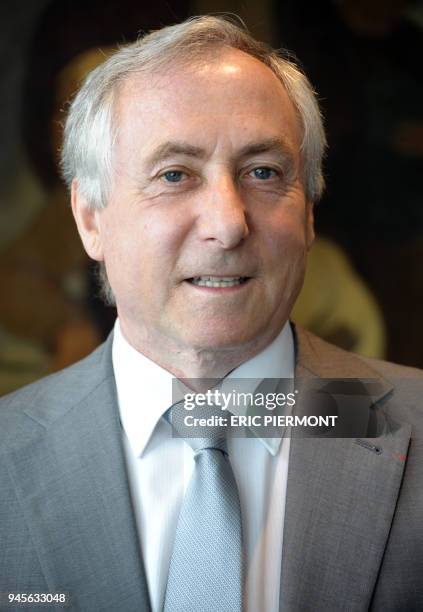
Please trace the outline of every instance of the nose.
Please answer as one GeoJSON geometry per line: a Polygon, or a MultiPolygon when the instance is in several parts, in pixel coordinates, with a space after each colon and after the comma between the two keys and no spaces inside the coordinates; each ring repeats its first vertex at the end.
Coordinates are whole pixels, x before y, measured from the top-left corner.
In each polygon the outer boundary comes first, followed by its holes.
{"type": "Polygon", "coordinates": [[[207,194],[199,206],[201,210],[199,224],[200,239],[214,241],[223,249],[228,250],[235,248],[249,235],[249,229],[247,221],[247,214],[244,203],[241,198],[234,180],[231,176],[223,176],[208,184],[207,189],[207,194]]]}

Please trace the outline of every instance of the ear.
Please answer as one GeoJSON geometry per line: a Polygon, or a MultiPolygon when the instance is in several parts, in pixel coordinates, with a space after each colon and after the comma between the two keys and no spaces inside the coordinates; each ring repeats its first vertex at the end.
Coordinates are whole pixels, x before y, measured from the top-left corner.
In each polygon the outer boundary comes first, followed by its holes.
{"type": "Polygon", "coordinates": [[[305,210],[306,238],[307,249],[310,250],[313,244],[315,239],[314,222],[314,202],[307,201],[305,206],[305,210]]]}
{"type": "Polygon", "coordinates": [[[103,250],[101,236],[100,218],[101,210],[90,207],[85,197],[80,192],[77,180],[75,178],[72,182],[71,193],[71,205],[74,218],[84,247],[89,257],[97,261],[103,261],[103,250]]]}

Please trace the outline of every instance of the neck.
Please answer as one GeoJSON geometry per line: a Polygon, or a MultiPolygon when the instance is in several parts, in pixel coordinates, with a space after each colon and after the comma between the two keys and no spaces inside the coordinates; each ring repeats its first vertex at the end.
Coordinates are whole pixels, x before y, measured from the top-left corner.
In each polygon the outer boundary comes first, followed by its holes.
{"type": "Polygon", "coordinates": [[[183,382],[188,387],[197,392],[202,392],[213,386],[217,381],[222,379],[233,370],[265,349],[276,337],[277,333],[254,340],[248,344],[228,347],[199,348],[177,345],[168,338],[165,347],[163,341],[159,342],[148,341],[140,335],[134,334],[124,321],[119,320],[122,334],[130,345],[149,359],[168,371],[183,382]]]}

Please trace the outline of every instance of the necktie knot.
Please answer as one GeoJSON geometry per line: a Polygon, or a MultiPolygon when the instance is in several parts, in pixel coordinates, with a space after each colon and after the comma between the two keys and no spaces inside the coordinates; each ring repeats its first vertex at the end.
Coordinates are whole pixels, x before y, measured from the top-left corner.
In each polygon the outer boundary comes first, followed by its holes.
{"type": "Polygon", "coordinates": [[[186,410],[183,399],[170,407],[163,417],[169,422],[177,436],[183,438],[186,443],[190,445],[196,455],[202,450],[213,449],[218,450],[227,455],[227,439],[231,428],[227,424],[229,418],[227,415],[223,416],[221,408],[217,405],[195,406],[194,410],[186,410]]]}

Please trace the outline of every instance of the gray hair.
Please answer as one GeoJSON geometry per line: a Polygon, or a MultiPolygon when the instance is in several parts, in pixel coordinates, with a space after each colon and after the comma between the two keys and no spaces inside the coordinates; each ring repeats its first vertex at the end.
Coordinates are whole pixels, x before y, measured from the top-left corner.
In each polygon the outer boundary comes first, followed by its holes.
{"type": "MultiPolygon", "coordinates": [[[[302,133],[301,153],[302,167],[302,180],[307,200],[314,202],[318,201],[324,188],[322,165],[326,144],[326,139],[316,95],[307,78],[285,51],[276,51],[253,38],[242,23],[235,23],[227,16],[202,16],[191,18],[181,23],[154,31],[133,43],[121,48],[90,73],[70,106],[65,126],[61,165],[63,177],[70,189],[73,178],[77,179],[80,192],[92,208],[103,208],[107,205],[112,179],[112,156],[117,127],[113,119],[113,105],[119,84],[135,73],[152,73],[165,69],[173,61],[189,64],[204,58],[211,49],[222,48],[232,48],[240,50],[257,59],[270,68],[283,85],[300,118],[302,133]]],[[[110,304],[112,292],[104,286],[104,268],[100,271],[103,287],[103,296],[110,304]]]]}

